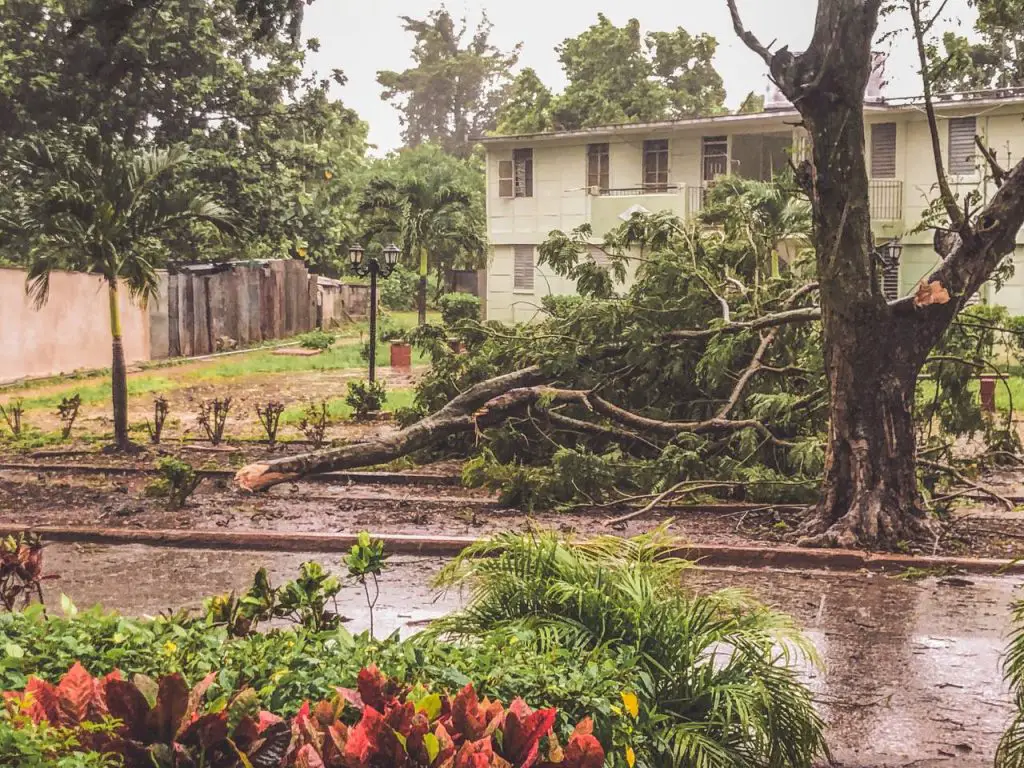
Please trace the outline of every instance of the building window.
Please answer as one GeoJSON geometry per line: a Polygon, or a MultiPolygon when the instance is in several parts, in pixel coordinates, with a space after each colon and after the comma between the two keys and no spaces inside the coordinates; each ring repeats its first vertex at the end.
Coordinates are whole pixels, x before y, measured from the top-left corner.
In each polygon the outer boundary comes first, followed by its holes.
{"type": "Polygon", "coordinates": [[[951,175],[970,175],[976,173],[975,153],[976,117],[965,117],[963,118],[953,118],[948,121],[948,170],[951,175]]]}
{"type": "Polygon", "coordinates": [[[890,179],[896,177],[896,123],[883,123],[872,125],[871,130],[871,177],[878,179],[890,179]]]}
{"type": "Polygon", "coordinates": [[[587,148],[587,189],[597,187],[601,192],[609,189],[609,143],[600,143],[598,144],[589,144],[587,148]]]}
{"type": "Polygon", "coordinates": [[[703,137],[702,146],[702,180],[706,183],[713,182],[717,177],[728,174],[728,139],[724,136],[715,136],[711,137],[703,137]]]}
{"type": "Polygon", "coordinates": [[[513,249],[514,262],[513,291],[532,292],[534,289],[534,279],[535,275],[534,260],[534,247],[530,245],[515,245],[513,249]]]}
{"type": "Polygon", "coordinates": [[[533,197],[533,149],[518,149],[513,151],[513,159],[509,161],[499,161],[499,198],[533,197]]]}
{"type": "Polygon", "coordinates": [[[669,141],[665,139],[643,141],[643,184],[645,191],[658,192],[664,192],[668,190],[669,167],[669,141]]]}

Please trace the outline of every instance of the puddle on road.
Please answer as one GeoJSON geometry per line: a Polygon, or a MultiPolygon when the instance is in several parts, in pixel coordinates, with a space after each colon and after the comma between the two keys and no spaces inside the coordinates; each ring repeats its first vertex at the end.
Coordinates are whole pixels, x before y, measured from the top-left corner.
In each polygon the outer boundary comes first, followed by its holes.
{"type": "MultiPolygon", "coordinates": [[[[829,724],[828,740],[838,765],[865,768],[991,766],[996,745],[1012,708],[998,668],[1008,629],[1009,607],[1021,578],[971,577],[967,586],[952,586],[933,579],[913,583],[870,574],[716,569],[693,572],[688,577],[697,588],[744,587],[767,603],[794,616],[817,647],[825,663],[825,672],[807,669],[805,675],[829,724]]],[[[47,601],[53,604],[63,591],[81,608],[97,603],[129,615],[150,614],[184,607],[197,608],[208,595],[246,587],[258,567],[267,566],[274,584],[293,578],[301,562],[314,559],[342,573],[339,556],[165,549],[141,546],[49,545],[46,556],[47,570],[61,577],[46,584],[47,601]]],[[[374,616],[379,632],[414,631],[416,626],[459,606],[458,594],[438,598],[428,585],[443,563],[438,559],[395,556],[381,579],[381,597],[374,616]]],[[[367,627],[365,601],[361,586],[346,586],[339,597],[340,611],[353,620],[346,625],[356,632],[367,627]]]]}

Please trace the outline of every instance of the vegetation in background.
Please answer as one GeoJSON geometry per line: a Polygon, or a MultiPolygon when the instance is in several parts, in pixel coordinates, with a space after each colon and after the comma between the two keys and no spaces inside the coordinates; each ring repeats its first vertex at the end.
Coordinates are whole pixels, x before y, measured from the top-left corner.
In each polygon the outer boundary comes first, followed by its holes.
{"type": "Polygon", "coordinates": [[[23,426],[22,419],[24,412],[24,402],[22,398],[16,398],[4,405],[0,405],[0,415],[2,415],[13,437],[18,439],[21,435],[23,426]]]}
{"type": "Polygon", "coordinates": [[[307,404],[298,422],[298,428],[312,444],[315,450],[319,448],[325,443],[326,430],[330,423],[329,408],[327,401],[307,404]]]}
{"type": "Polygon", "coordinates": [[[334,334],[317,329],[304,334],[299,337],[299,343],[302,348],[323,351],[330,349],[335,344],[336,338],[334,334]]]}
{"type": "Polygon", "coordinates": [[[406,146],[415,147],[432,142],[455,156],[468,157],[473,148],[473,139],[494,127],[496,113],[502,102],[510,70],[517,63],[520,45],[506,54],[489,41],[493,27],[485,12],[476,28],[470,33],[465,19],[457,20],[442,6],[419,20],[405,15],[401,17],[405,30],[413,35],[415,42],[412,51],[413,66],[401,72],[379,71],[376,77],[383,89],[382,98],[391,101],[399,111],[406,146]]]}
{"type": "Polygon", "coordinates": [[[622,27],[617,26],[600,12],[597,21],[576,37],[567,39],[555,48],[568,83],[561,94],[553,95],[532,69],[524,69],[515,80],[497,118],[497,133],[524,133],[545,130],[569,130],[615,123],[662,120],[713,114],[724,111],[725,93],[721,79],[712,62],[717,46],[715,38],[706,34],[693,35],[681,27],[671,31],[652,31],[643,36],[638,19],[631,19],[622,27]]]}

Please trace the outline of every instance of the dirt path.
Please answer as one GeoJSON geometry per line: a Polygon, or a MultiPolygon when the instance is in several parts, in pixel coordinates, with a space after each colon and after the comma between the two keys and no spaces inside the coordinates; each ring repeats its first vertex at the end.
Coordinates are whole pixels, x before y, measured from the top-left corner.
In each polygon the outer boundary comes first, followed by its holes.
{"type": "MultiPolygon", "coordinates": [[[[995,747],[1012,708],[997,668],[1006,637],[1008,610],[1022,579],[975,577],[964,581],[931,579],[915,582],[866,574],[718,569],[697,572],[687,577],[696,588],[744,587],[774,606],[794,615],[817,646],[826,666],[824,672],[807,669],[806,677],[829,724],[828,738],[837,764],[851,768],[968,767],[991,765],[995,747]]],[[[317,556],[126,547],[51,545],[47,550],[47,568],[62,578],[47,584],[48,600],[53,602],[63,590],[82,608],[97,602],[128,614],[153,613],[170,608],[198,606],[205,595],[244,587],[257,567],[266,565],[276,581],[291,577],[300,563],[317,556]],[[168,578],[174,581],[174,597],[168,598],[168,578]]],[[[382,579],[382,596],[375,618],[383,633],[400,627],[406,631],[459,605],[460,596],[454,593],[436,602],[428,583],[442,563],[433,559],[396,558],[382,579]]],[[[339,602],[352,630],[366,628],[366,615],[361,590],[347,586],[339,602]]],[[[339,564],[321,556],[320,561],[337,569],[339,564]]]]}

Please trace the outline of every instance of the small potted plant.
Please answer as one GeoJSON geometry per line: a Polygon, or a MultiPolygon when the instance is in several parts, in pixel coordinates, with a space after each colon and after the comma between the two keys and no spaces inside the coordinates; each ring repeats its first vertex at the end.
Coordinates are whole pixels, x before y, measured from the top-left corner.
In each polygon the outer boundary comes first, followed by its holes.
{"type": "Polygon", "coordinates": [[[392,368],[402,368],[407,369],[411,368],[412,362],[412,346],[406,337],[405,332],[401,329],[392,327],[384,329],[381,333],[381,340],[390,343],[390,364],[392,368]]]}

